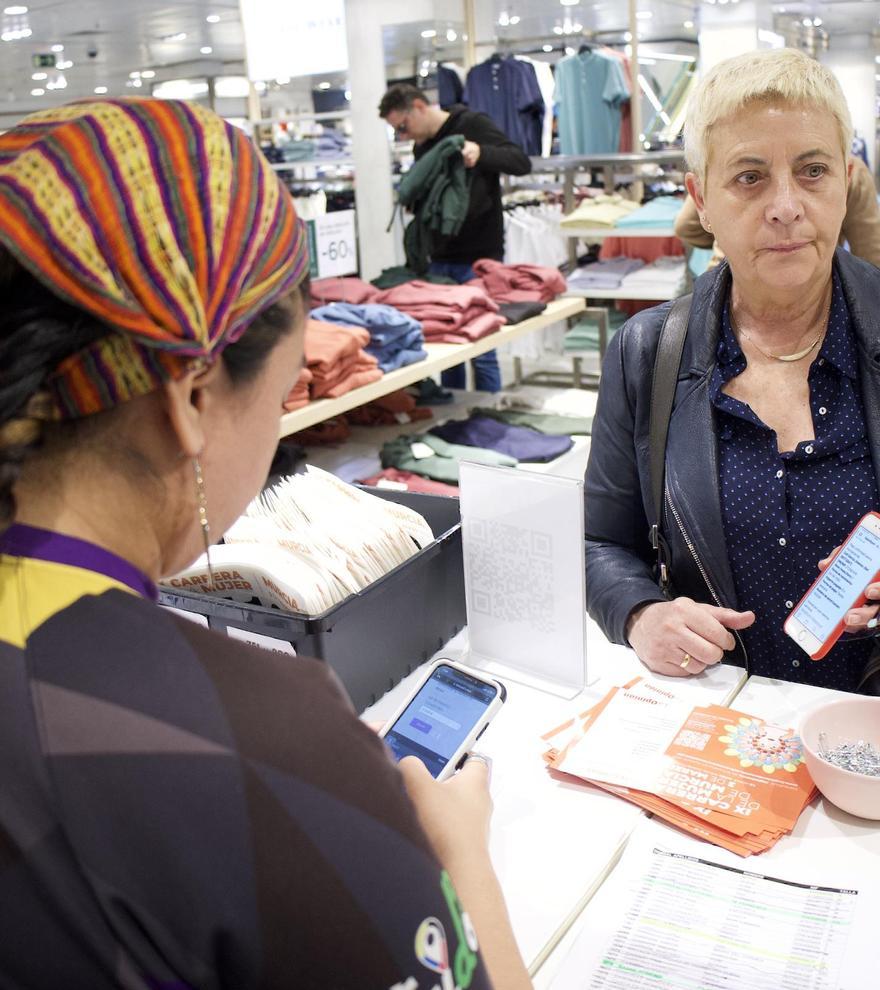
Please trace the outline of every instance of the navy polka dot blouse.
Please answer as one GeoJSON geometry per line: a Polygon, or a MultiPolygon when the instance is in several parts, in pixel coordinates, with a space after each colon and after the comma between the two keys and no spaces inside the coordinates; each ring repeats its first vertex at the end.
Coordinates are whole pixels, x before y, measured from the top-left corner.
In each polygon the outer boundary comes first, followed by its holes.
{"type": "Polygon", "coordinates": [[[842,542],[865,513],[880,506],[858,383],[857,350],[843,291],[835,272],[828,328],[822,347],[812,362],[808,376],[815,439],[799,443],[794,451],[778,453],[776,433],[764,424],[749,406],[720,391],[723,385],[746,370],[746,359],[731,328],[729,302],[724,309],[716,363],[709,391],[717,415],[721,506],[726,542],[740,609],[755,611],[756,623],[742,632],[752,673],[848,691],[855,690],[875,640],[844,635],[822,661],[813,661],[782,630],[786,617],[818,575],[817,562],[842,542]]]}

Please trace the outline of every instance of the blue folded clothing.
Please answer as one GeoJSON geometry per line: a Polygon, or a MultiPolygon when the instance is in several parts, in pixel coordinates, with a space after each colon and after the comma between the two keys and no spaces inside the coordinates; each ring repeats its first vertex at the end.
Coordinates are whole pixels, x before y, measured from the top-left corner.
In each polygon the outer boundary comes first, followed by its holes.
{"type": "Polygon", "coordinates": [[[391,371],[425,360],[428,356],[427,351],[421,348],[416,349],[402,349],[390,354],[384,352],[382,355],[376,354],[379,361],[379,369],[386,374],[391,371]]]}
{"type": "Polygon", "coordinates": [[[378,359],[380,368],[384,373],[427,358],[421,324],[415,319],[391,306],[382,304],[359,304],[336,302],[315,309],[310,314],[313,319],[345,326],[355,326],[368,330],[371,340],[364,350],[378,359]]]}
{"type": "Polygon", "coordinates": [[[476,416],[465,420],[452,420],[434,427],[429,432],[451,444],[488,449],[513,457],[522,462],[545,462],[553,460],[573,447],[573,441],[570,436],[547,435],[528,427],[513,425],[485,417],[476,416]]]}

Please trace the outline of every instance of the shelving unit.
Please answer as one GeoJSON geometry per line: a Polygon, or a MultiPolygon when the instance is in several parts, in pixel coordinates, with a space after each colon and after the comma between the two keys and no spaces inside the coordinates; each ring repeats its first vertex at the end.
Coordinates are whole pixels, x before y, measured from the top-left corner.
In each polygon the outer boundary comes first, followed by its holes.
{"type": "Polygon", "coordinates": [[[634,290],[629,290],[621,288],[612,289],[582,288],[575,287],[567,289],[566,297],[573,297],[587,299],[641,301],[667,301],[678,297],[681,293],[658,292],[650,289],[634,290]]]}
{"type": "Polygon", "coordinates": [[[674,237],[675,233],[673,228],[641,227],[628,226],[607,228],[579,227],[560,224],[560,229],[566,237],[591,241],[597,241],[612,237],[640,237],[657,238],[674,237]]]}
{"type": "Polygon", "coordinates": [[[271,167],[277,171],[287,171],[299,168],[311,167],[312,168],[354,168],[354,160],[351,158],[342,158],[336,159],[325,158],[321,159],[311,159],[270,163],[271,167]]]}
{"type": "Polygon", "coordinates": [[[390,372],[377,381],[352,391],[338,398],[316,400],[301,409],[282,415],[280,425],[280,437],[284,437],[357,407],[480,355],[501,345],[560,321],[584,312],[586,307],[583,299],[563,297],[547,304],[545,311],[538,316],[520,323],[504,327],[498,331],[470,344],[427,344],[428,359],[390,372]]]}

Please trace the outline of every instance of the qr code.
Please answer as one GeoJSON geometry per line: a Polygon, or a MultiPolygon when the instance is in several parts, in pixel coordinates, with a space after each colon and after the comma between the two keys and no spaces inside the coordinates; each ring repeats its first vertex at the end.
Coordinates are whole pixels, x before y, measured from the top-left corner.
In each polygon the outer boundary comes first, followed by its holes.
{"type": "Polygon", "coordinates": [[[553,546],[551,534],[490,520],[472,519],[467,522],[467,560],[469,583],[470,605],[473,612],[508,621],[525,621],[538,632],[549,634],[556,632],[553,586],[553,546]]]}
{"type": "Polygon", "coordinates": [[[710,739],[710,734],[697,732],[690,730],[683,730],[679,734],[675,741],[676,745],[696,750],[703,750],[710,739]]]}

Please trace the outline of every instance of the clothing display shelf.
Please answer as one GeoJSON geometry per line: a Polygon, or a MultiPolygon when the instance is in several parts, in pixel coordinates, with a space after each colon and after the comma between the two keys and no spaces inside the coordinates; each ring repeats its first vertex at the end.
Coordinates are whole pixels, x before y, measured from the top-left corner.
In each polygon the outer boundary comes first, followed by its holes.
{"type": "Polygon", "coordinates": [[[558,155],[545,158],[532,157],[532,176],[539,174],[562,174],[564,183],[565,212],[569,213],[574,207],[574,187],[576,175],[594,169],[602,169],[606,192],[613,192],[615,184],[615,176],[621,172],[632,172],[637,178],[641,167],[648,165],[661,166],[683,166],[685,162],[684,153],[680,148],[661,151],[616,153],[575,156],[558,155]]]}
{"type": "Polygon", "coordinates": [[[254,126],[266,126],[284,123],[294,123],[298,121],[309,121],[340,120],[351,118],[351,111],[330,111],[317,113],[309,112],[299,112],[283,115],[276,115],[256,120],[252,122],[254,126]]]}
{"type": "Polygon", "coordinates": [[[428,354],[427,359],[390,372],[377,381],[353,390],[336,399],[319,399],[298,410],[282,415],[280,425],[280,436],[284,437],[336,416],[447,369],[468,361],[501,345],[565,319],[581,314],[585,309],[584,299],[563,297],[547,304],[545,311],[538,316],[503,328],[472,343],[462,344],[427,343],[424,347],[428,354]]]}
{"type": "Polygon", "coordinates": [[[338,159],[313,159],[271,163],[271,167],[277,171],[289,171],[306,167],[337,170],[343,168],[350,170],[354,167],[354,159],[350,158],[340,158],[338,159]]]}
{"type": "MultiPolygon", "coordinates": [[[[575,209],[575,180],[580,173],[599,168],[603,171],[605,190],[609,193],[614,192],[616,177],[620,172],[631,172],[636,179],[640,179],[639,172],[643,166],[676,166],[680,169],[685,164],[684,152],[677,148],[665,151],[577,156],[554,156],[547,158],[532,158],[532,176],[540,174],[563,175],[563,212],[567,215],[575,209]]],[[[576,263],[578,239],[595,242],[608,237],[664,237],[675,236],[672,228],[592,228],[586,227],[562,228],[563,235],[570,239],[569,261],[573,269],[576,263]]],[[[595,298],[622,299],[622,295],[596,295],[595,298]]]]}
{"type": "Polygon", "coordinates": [[[620,288],[610,289],[589,288],[585,289],[579,288],[568,288],[565,297],[604,300],[651,301],[661,302],[677,298],[680,293],[670,293],[653,288],[637,290],[628,290],[620,288]]]}

